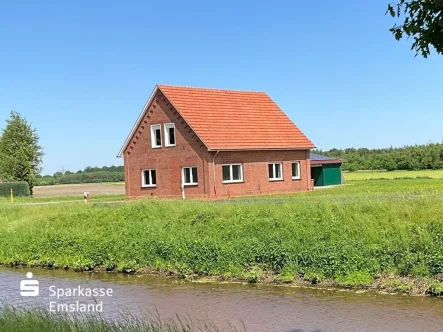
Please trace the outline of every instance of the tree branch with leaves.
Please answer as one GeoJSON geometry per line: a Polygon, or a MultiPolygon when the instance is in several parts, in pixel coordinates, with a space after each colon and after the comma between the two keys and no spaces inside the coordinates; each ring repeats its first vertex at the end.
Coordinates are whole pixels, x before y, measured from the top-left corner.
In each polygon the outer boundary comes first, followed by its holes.
{"type": "Polygon", "coordinates": [[[425,58],[429,57],[432,46],[438,54],[443,54],[443,0],[399,0],[396,2],[390,3],[386,13],[399,20],[399,24],[395,24],[390,30],[393,34],[396,40],[400,40],[405,36],[414,40],[410,49],[416,51],[416,56],[420,54],[425,58]]]}

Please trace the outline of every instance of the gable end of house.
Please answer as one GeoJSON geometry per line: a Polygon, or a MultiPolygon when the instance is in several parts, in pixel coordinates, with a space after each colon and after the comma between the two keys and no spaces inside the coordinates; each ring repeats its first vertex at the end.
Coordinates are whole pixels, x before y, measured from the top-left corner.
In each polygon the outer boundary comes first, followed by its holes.
{"type": "Polygon", "coordinates": [[[166,99],[171,106],[178,113],[180,117],[206,147],[207,149],[207,146],[201,137],[199,136],[186,119],[180,112],[177,108],[168,98],[162,91],[160,86],[156,85],[149,98],[145,104],[141,112],[138,117],[125,141],[117,155],[118,158],[123,158],[124,154],[129,150],[134,143],[135,145],[138,138],[137,131],[139,135],[144,128],[146,124],[147,127],[150,116],[148,113],[152,113],[156,107],[154,104],[154,101],[158,101],[162,98],[166,99]]]}

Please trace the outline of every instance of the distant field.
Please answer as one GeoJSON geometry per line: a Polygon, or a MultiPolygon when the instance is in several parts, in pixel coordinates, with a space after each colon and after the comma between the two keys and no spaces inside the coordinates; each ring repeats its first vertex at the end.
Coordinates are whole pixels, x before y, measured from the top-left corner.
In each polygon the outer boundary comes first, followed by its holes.
{"type": "Polygon", "coordinates": [[[443,178],[443,170],[421,170],[417,171],[368,171],[346,172],[344,174],[345,180],[350,181],[357,180],[380,179],[410,178],[425,177],[434,178],[438,179],[443,178]]]}
{"type": "Polygon", "coordinates": [[[75,196],[82,197],[84,192],[86,191],[90,193],[91,197],[99,195],[103,195],[124,194],[125,192],[124,181],[119,183],[101,183],[79,184],[58,185],[44,186],[40,186],[34,187],[34,197],[38,198],[45,197],[75,196]]]}

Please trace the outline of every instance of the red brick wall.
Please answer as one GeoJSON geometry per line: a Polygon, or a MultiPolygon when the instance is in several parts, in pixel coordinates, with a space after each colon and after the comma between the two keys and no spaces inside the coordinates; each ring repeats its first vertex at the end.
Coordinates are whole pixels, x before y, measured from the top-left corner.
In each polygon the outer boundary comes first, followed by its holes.
{"type": "Polygon", "coordinates": [[[306,191],[311,189],[309,150],[291,151],[258,151],[220,152],[216,157],[216,180],[214,189],[213,170],[212,163],[215,152],[208,152],[205,146],[187,125],[160,91],[153,101],[124,153],[125,188],[127,198],[143,196],[176,197],[182,197],[181,184],[182,167],[197,166],[199,182],[197,186],[185,186],[186,197],[217,198],[289,192],[306,191]],[[241,163],[243,167],[243,183],[222,184],[222,164],[241,163]],[[268,162],[283,162],[283,181],[269,181],[268,174],[268,162]],[[176,147],[165,147],[164,123],[176,123],[176,147]],[[156,169],[157,188],[142,188],[142,169],[156,169]],[[162,148],[151,149],[151,125],[161,124],[162,138],[162,148]],[[300,161],[301,180],[292,180],[292,161],[300,161]]]}
{"type": "MultiPolygon", "coordinates": [[[[295,150],[293,151],[252,151],[230,152],[221,152],[217,155],[215,160],[216,166],[216,197],[213,189],[211,194],[211,198],[215,198],[231,197],[246,195],[253,195],[295,192],[311,190],[311,182],[309,152],[308,150],[295,150]],[[242,164],[243,168],[243,183],[223,183],[222,174],[222,164],[242,164]],[[268,172],[268,162],[282,162],[283,166],[283,180],[279,181],[269,181],[268,172]],[[300,161],[300,179],[292,180],[292,161],[300,161]]],[[[214,188],[213,174],[211,174],[210,183],[212,189],[214,188]]],[[[213,172],[211,162],[209,171],[213,172]]]]}
{"type": "Polygon", "coordinates": [[[205,197],[209,195],[208,172],[208,162],[209,154],[206,148],[169,103],[160,93],[154,100],[126,150],[124,156],[125,184],[127,198],[142,196],[181,197],[182,167],[197,166],[199,184],[195,186],[185,186],[186,197],[205,197]],[[142,188],[141,169],[156,169],[157,188],[142,188]],[[176,147],[165,147],[164,123],[175,123],[176,147]],[[162,148],[151,149],[151,125],[161,124],[162,140],[162,148]]]}

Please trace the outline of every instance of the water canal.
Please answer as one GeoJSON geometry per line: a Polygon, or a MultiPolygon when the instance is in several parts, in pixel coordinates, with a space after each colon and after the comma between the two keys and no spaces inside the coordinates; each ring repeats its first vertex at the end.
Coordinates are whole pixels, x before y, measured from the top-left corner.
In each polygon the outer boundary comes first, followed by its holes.
{"type": "Polygon", "coordinates": [[[54,300],[58,303],[97,303],[102,300],[102,316],[115,319],[122,312],[129,312],[135,316],[142,316],[149,312],[158,312],[163,319],[177,315],[189,317],[196,321],[203,320],[213,323],[220,328],[229,330],[231,326],[248,331],[323,331],[327,332],[350,331],[366,332],[393,331],[443,331],[443,299],[428,297],[416,297],[365,292],[304,288],[283,286],[184,282],[177,279],[142,275],[127,275],[112,273],[79,273],[62,270],[0,268],[0,303],[8,303],[25,306],[42,306],[49,309],[50,302],[54,300]],[[89,298],[76,296],[57,299],[51,295],[51,285],[62,290],[77,288],[112,288],[112,296],[89,298]],[[21,297],[20,292],[20,280],[26,280],[26,274],[31,271],[34,279],[39,281],[40,293],[38,297],[21,297]]]}

